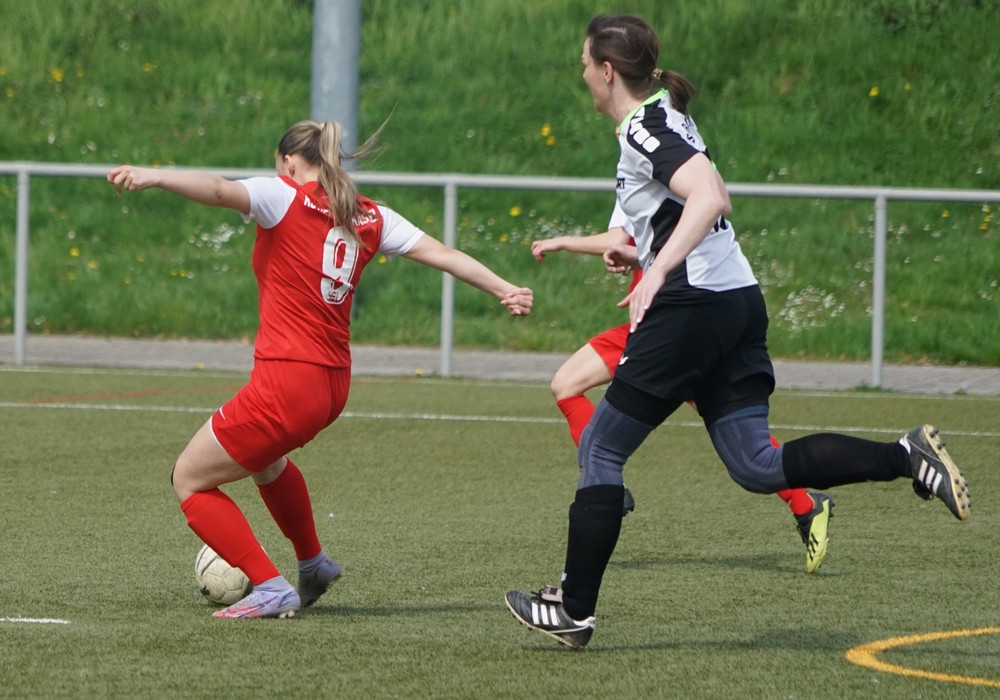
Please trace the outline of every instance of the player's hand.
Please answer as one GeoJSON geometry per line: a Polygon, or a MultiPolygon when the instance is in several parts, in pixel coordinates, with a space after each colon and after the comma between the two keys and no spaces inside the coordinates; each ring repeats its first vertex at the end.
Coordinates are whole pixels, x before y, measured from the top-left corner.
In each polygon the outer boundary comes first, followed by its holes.
{"type": "Polygon", "coordinates": [[[507,308],[511,316],[525,316],[529,315],[533,304],[533,291],[529,288],[516,288],[509,292],[500,302],[507,308]]]}
{"type": "Polygon", "coordinates": [[[650,307],[665,278],[651,269],[644,273],[643,278],[627,296],[616,305],[620,308],[628,306],[630,323],[630,333],[635,331],[638,325],[643,319],[647,311],[650,307]]]}
{"type": "Polygon", "coordinates": [[[619,274],[627,274],[638,267],[638,257],[636,247],[627,245],[617,244],[607,249],[602,256],[605,264],[608,271],[619,274]]]}
{"type": "Polygon", "coordinates": [[[564,249],[559,237],[556,238],[546,239],[533,241],[531,245],[531,253],[538,262],[544,262],[545,254],[549,252],[556,252],[564,249]]]}
{"type": "Polygon", "coordinates": [[[125,190],[132,192],[149,188],[155,186],[158,181],[158,174],[155,168],[144,168],[127,165],[122,165],[114,168],[108,172],[107,177],[108,182],[112,183],[119,195],[125,190]]]}

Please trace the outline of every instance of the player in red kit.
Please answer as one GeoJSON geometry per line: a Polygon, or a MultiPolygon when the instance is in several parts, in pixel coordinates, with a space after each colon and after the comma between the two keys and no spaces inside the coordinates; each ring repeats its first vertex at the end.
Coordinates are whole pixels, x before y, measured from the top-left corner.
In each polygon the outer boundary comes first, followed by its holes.
{"type": "Polygon", "coordinates": [[[445,272],[497,298],[513,317],[531,313],[533,291],[507,282],[470,256],[442,244],[390,209],[359,195],[341,161],[370,153],[378,132],[354,154],[341,153],[341,127],[335,122],[301,121],[290,128],[279,142],[275,158],[277,176],[230,181],[206,172],[119,166],[106,175],[119,193],[157,187],[206,205],[234,209],[258,222],[252,264],[259,291],[259,325],[250,380],[199,429],[177,460],[170,479],[190,528],[225,560],[246,572],[255,589],[245,598],[213,615],[224,618],[289,617],[316,601],[341,574],[341,567],[323,551],[317,536],[309,494],[302,472],[285,455],[308,442],[338,417],[348,398],[351,370],[349,322],[352,299],[363,270],[375,255],[402,256],[445,272]],[[276,524],[293,545],[298,563],[298,590],[284,578],[258,542],[240,508],[218,487],[251,476],[276,524]]]}

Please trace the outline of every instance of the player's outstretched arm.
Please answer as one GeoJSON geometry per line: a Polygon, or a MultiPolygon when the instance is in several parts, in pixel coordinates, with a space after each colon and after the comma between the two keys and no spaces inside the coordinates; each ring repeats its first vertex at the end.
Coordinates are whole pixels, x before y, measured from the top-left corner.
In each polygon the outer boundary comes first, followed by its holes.
{"type": "Polygon", "coordinates": [[[611,246],[603,252],[603,258],[607,271],[616,273],[626,274],[638,268],[638,260],[637,249],[632,245],[615,244],[611,246]]]}
{"type": "Polygon", "coordinates": [[[429,235],[425,235],[403,256],[414,261],[448,273],[460,280],[497,298],[508,310],[511,315],[522,316],[529,314],[533,304],[533,293],[531,289],[517,286],[501,278],[484,265],[467,254],[446,246],[429,235]]]}
{"type": "Polygon", "coordinates": [[[249,212],[250,206],[249,194],[245,186],[238,182],[225,179],[208,172],[193,170],[178,170],[121,165],[110,170],[107,175],[107,181],[114,185],[120,196],[123,191],[133,192],[156,187],[179,195],[201,204],[234,209],[245,214],[249,212]]]}
{"type": "Polygon", "coordinates": [[[531,253],[538,262],[544,262],[545,253],[563,251],[599,256],[610,247],[617,244],[626,244],[630,238],[624,228],[615,227],[602,233],[585,236],[561,236],[533,241],[531,247],[531,253]]]}

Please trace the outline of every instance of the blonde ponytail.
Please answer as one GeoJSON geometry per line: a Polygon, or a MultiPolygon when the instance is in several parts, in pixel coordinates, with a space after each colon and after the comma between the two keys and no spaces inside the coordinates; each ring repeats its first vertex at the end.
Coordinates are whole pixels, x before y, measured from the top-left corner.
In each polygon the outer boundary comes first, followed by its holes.
{"type": "Polygon", "coordinates": [[[326,193],[333,218],[338,222],[349,238],[358,244],[359,240],[354,225],[357,210],[357,187],[341,164],[342,127],[335,121],[327,121],[322,124],[319,134],[320,171],[317,185],[326,193]]]}
{"type": "Polygon", "coordinates": [[[279,156],[299,154],[308,162],[319,167],[317,187],[327,197],[332,221],[342,228],[346,236],[356,243],[360,242],[354,224],[358,208],[358,192],[354,182],[341,163],[345,160],[358,160],[376,152],[377,140],[386,125],[387,119],[357,151],[347,154],[342,152],[343,129],[337,122],[328,120],[322,123],[306,120],[295,124],[284,135],[278,145],[279,156]]]}

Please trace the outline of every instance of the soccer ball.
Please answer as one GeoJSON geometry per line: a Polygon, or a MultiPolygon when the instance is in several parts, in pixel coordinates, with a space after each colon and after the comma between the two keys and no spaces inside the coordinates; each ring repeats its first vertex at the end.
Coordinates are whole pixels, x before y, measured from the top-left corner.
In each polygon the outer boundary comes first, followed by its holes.
{"type": "Polygon", "coordinates": [[[251,582],[241,569],[231,566],[206,544],[199,551],[195,561],[195,579],[201,593],[211,602],[217,605],[228,606],[238,601],[250,593],[253,589],[251,582]]]}

